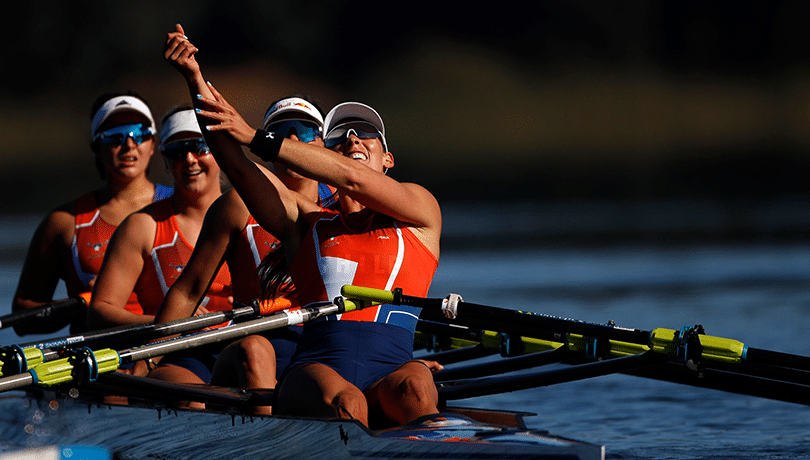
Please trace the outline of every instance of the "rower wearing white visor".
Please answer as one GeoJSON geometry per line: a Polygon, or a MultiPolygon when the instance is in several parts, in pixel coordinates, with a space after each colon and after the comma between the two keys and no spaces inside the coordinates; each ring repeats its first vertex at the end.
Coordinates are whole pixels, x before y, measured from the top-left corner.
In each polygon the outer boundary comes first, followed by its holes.
{"type": "MultiPolygon", "coordinates": [[[[96,167],[104,183],[100,188],[58,207],[43,220],[33,236],[12,305],[14,312],[40,307],[51,302],[59,281],[63,280],[69,297],[82,296],[87,302],[113,232],[126,216],[151,203],[171,195],[173,188],[153,183],[147,177],[150,162],[156,147],[156,131],[152,113],[146,101],[135,92],[103,94],[93,104],[91,112],[90,146],[96,167]]],[[[32,321],[15,324],[15,331],[20,335],[32,333],[52,333],[70,324],[71,334],[87,331],[86,307],[44,318],[38,317],[32,321]]],[[[126,299],[129,304],[137,306],[137,300],[134,295],[126,299]]]]}
{"type": "MultiPolygon", "coordinates": [[[[247,303],[261,296],[256,271],[262,260],[283,257],[284,249],[279,240],[258,225],[236,191],[232,189],[223,194],[211,207],[206,217],[195,251],[180,277],[170,290],[155,320],[161,322],[187,317],[197,312],[203,292],[201,288],[207,285],[219,265],[227,263],[231,273],[233,295],[236,302],[247,303]]],[[[294,326],[287,329],[280,329],[261,335],[252,335],[231,344],[220,353],[213,368],[210,383],[217,385],[247,388],[275,388],[277,375],[285,368],[295,350],[301,327],[294,326]]],[[[261,130],[253,129],[240,117],[234,127],[235,139],[246,145],[260,132],[322,146],[323,113],[309,96],[297,95],[280,99],[272,103],[265,114],[261,130]]],[[[334,189],[302,176],[284,167],[278,167],[273,170],[279,179],[308,200],[326,206],[336,200],[334,189]]],[[[263,312],[299,307],[294,287],[289,283],[278,295],[268,296],[270,302],[263,303],[263,312]]],[[[187,44],[187,38],[176,32],[168,35],[166,52],[187,44]]],[[[267,414],[271,412],[270,406],[259,406],[255,413],[267,414]]],[[[268,170],[261,167],[263,174],[274,175],[268,170]]],[[[161,370],[163,361],[160,366],[151,376],[161,370]]]]}
{"type": "MultiPolygon", "coordinates": [[[[333,128],[351,122],[360,122],[336,137],[331,149],[259,132],[250,143],[250,150],[266,161],[292,169],[304,176],[336,187],[340,194],[337,213],[327,212],[287,188],[280,180],[264,173],[245,155],[233,129],[238,113],[215,89],[199,76],[196,60],[189,59],[198,51],[188,42],[182,47],[163,54],[184,76],[206,130],[204,134],[211,150],[257,221],[283,242],[289,263],[289,271],[303,306],[332,302],[343,284],[356,284],[383,289],[401,287],[406,295],[425,296],[438,263],[441,231],[441,210],[434,196],[418,184],[399,182],[383,173],[395,163],[384,137],[384,125],[375,110],[359,102],[336,105],[325,119],[325,141],[331,138],[333,128]]],[[[348,313],[326,320],[306,323],[296,353],[277,390],[276,414],[355,419],[367,425],[402,424],[438,411],[438,395],[431,372],[441,367],[437,364],[413,359],[414,312],[396,313],[387,305],[348,313]]],[[[270,291],[284,279],[272,276],[270,291]]],[[[275,267],[286,274],[286,264],[275,267]]]]}
{"type": "MultiPolygon", "coordinates": [[[[88,314],[90,329],[96,329],[152,322],[166,294],[188,262],[198,238],[207,209],[221,195],[220,182],[220,170],[204,141],[193,110],[188,105],[171,111],[164,117],[160,149],[174,182],[175,192],[173,196],[150,205],[131,215],[121,224],[114,234],[95,286],[88,314]],[[137,310],[128,307],[126,299],[132,292],[136,294],[141,308],[137,310]]],[[[226,264],[220,268],[198,312],[232,309],[230,274],[226,264]]],[[[161,366],[166,380],[189,383],[202,383],[207,380],[198,376],[195,368],[185,363],[161,366]]],[[[137,375],[144,375],[154,363],[147,361],[136,363],[131,372],[137,375]]]]}

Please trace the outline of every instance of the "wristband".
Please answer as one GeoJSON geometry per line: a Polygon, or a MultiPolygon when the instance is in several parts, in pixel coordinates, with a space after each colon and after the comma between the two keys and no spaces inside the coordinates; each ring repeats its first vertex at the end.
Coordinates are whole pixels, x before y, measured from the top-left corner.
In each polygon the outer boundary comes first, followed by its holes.
{"type": "Polygon", "coordinates": [[[258,129],[256,133],[249,145],[249,150],[263,160],[269,162],[274,162],[277,160],[283,140],[281,137],[276,137],[274,133],[258,129]]]}

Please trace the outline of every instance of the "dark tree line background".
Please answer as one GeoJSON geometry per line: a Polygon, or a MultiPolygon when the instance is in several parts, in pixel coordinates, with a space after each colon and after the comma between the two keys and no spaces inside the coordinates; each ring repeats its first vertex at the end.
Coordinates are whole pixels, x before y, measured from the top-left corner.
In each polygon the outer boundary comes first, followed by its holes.
{"type": "MultiPolygon", "coordinates": [[[[742,213],[753,203],[805,203],[810,195],[810,135],[809,31],[810,3],[799,1],[766,2],[630,1],[594,2],[585,0],[520,2],[216,1],[59,2],[53,0],[14,5],[4,19],[0,57],[0,178],[6,192],[22,198],[5,203],[5,212],[41,212],[99,184],[87,148],[90,104],[102,91],[135,89],[151,101],[157,119],[173,105],[189,100],[181,78],[161,59],[164,35],[179,22],[200,50],[198,57],[208,78],[257,126],[268,101],[298,90],[316,95],[325,109],[342,100],[361,100],[379,109],[387,123],[389,142],[398,162],[393,175],[429,186],[443,202],[491,198],[543,202],[679,200],[694,199],[722,202],[742,213]]],[[[152,167],[156,180],[167,181],[159,160],[152,167]]]]}

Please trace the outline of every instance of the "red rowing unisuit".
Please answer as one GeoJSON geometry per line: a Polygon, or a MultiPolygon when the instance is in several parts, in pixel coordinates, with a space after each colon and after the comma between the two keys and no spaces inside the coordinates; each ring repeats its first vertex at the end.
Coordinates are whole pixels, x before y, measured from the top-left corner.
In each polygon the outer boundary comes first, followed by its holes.
{"type": "MultiPolygon", "coordinates": [[[[369,219],[365,228],[354,231],[348,228],[340,214],[322,213],[311,228],[295,257],[290,268],[291,275],[298,289],[299,299],[302,305],[333,300],[340,292],[342,285],[349,284],[388,290],[398,287],[407,295],[426,296],[439,261],[412,232],[410,228],[383,214],[373,213],[369,219]]],[[[410,329],[412,321],[408,320],[400,325],[397,320],[396,308],[379,306],[344,314],[336,319],[358,321],[373,321],[397,325],[410,329]]],[[[412,322],[415,327],[415,317],[412,322]]]]}
{"type": "MultiPolygon", "coordinates": [[[[99,272],[110,238],[117,227],[103,220],[101,216],[94,192],[90,192],[77,199],[76,213],[74,233],[71,249],[71,262],[66,270],[66,287],[69,298],[91,290],[89,283],[99,272]]],[[[132,293],[127,303],[134,310],[140,309],[136,295],[132,293]]]]}
{"type": "MultiPolygon", "coordinates": [[[[138,311],[128,310],[138,314],[156,315],[166,293],[178,277],[188,261],[193,251],[193,247],[185,240],[180,232],[174,213],[173,206],[170,199],[154,202],[154,214],[157,226],[155,239],[151,253],[151,260],[146,260],[141,274],[137,282],[134,290],[143,310],[138,311]]],[[[228,299],[231,294],[231,278],[227,263],[222,266],[202,303],[210,311],[231,310],[232,306],[228,299]]]]}
{"type": "Polygon", "coordinates": [[[256,269],[266,255],[280,246],[280,241],[257,224],[253,217],[249,216],[246,224],[235,243],[232,257],[228,260],[240,262],[229,264],[234,300],[244,303],[259,298],[259,290],[256,269]]]}
{"type": "MultiPolygon", "coordinates": [[[[243,303],[247,303],[254,299],[260,298],[260,290],[257,275],[257,268],[263,259],[272,252],[283,248],[280,241],[260,226],[250,215],[247,222],[235,244],[233,254],[228,260],[232,262],[229,266],[231,271],[231,278],[234,300],[243,303]]],[[[299,307],[294,290],[291,294],[286,294],[282,296],[288,299],[293,307],[299,307]]]]}

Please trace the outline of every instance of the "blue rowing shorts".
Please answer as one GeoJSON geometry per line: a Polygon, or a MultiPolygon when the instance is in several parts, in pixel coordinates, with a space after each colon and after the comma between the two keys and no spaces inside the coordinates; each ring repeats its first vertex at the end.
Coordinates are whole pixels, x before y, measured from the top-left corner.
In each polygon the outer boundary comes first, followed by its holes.
{"type": "Polygon", "coordinates": [[[228,343],[214,343],[167,354],[160,361],[159,365],[175,365],[190,370],[200,378],[205,383],[210,383],[213,367],[219,354],[228,343]]]}
{"type": "Polygon", "coordinates": [[[403,364],[413,359],[413,333],[401,327],[382,323],[353,321],[324,321],[305,325],[298,347],[287,371],[300,364],[319,363],[327,366],[334,370],[345,379],[363,391],[379,380],[393,372],[403,364]]]}
{"type": "Polygon", "coordinates": [[[280,376],[289,364],[293,356],[299,341],[303,326],[298,325],[285,328],[271,330],[260,334],[269,340],[274,349],[276,360],[276,376],[280,376]]]}
{"type": "MultiPolygon", "coordinates": [[[[160,361],[161,365],[166,364],[178,366],[190,370],[205,383],[210,383],[214,366],[219,354],[230,342],[215,343],[168,354],[160,361]]],[[[302,330],[302,326],[290,326],[290,327],[268,331],[262,334],[273,345],[276,356],[277,376],[288,365],[294,353],[302,330]]]]}

